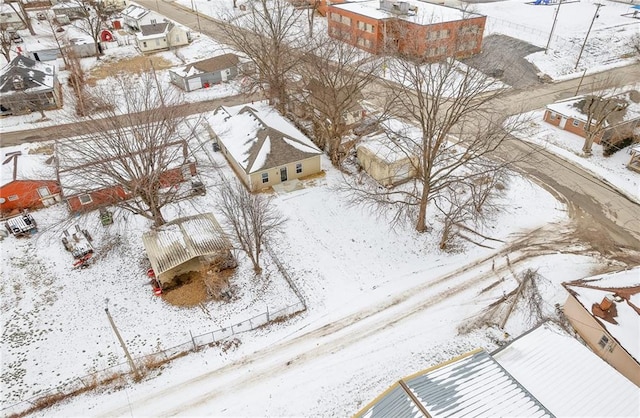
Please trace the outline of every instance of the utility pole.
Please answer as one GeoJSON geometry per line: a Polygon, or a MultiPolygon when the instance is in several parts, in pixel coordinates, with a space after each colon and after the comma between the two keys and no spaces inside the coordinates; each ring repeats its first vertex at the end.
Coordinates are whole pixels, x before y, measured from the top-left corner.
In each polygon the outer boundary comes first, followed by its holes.
{"type": "Polygon", "coordinates": [[[554,19],[549,36],[549,38],[547,44],[545,48],[545,54],[547,54],[552,38],[555,28],[560,8],[562,4],[563,0],[559,0],[559,2],[555,12],[554,19]]]}
{"type": "Polygon", "coordinates": [[[138,380],[141,376],[127,348],[125,343],[120,334],[112,318],[108,309],[108,299],[106,300],[107,306],[104,308],[112,328],[118,339],[121,346],[125,353],[128,362],[130,366],[132,371],[138,380]]]}
{"type": "Polygon", "coordinates": [[[600,8],[601,7],[605,5],[600,3],[595,3],[596,7],[596,10],[586,35],[578,57],[574,69],[575,70],[577,69],[584,49],[586,45],[588,37],[595,21],[598,16],[598,12],[600,8]]]}
{"type": "Polygon", "coordinates": [[[200,23],[199,14],[197,8],[197,4],[195,7],[194,4],[194,0],[191,0],[191,7],[193,12],[195,12],[197,21],[198,29],[200,33],[202,32],[200,23]]]}
{"type": "Polygon", "coordinates": [[[163,95],[163,92],[160,86],[155,69],[153,64],[153,60],[149,59],[150,66],[152,71],[152,74],[154,78],[156,86],[158,90],[158,95],[160,99],[162,107],[166,107],[163,95]]]}

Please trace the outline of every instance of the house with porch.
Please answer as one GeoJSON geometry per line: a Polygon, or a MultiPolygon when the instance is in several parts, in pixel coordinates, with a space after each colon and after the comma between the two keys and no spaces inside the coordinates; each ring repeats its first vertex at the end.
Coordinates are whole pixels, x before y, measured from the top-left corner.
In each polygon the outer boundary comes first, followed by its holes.
{"type": "Polygon", "coordinates": [[[341,2],[329,5],[327,9],[327,17],[329,36],[343,41],[371,53],[380,54],[389,52],[422,59],[426,61],[436,61],[448,57],[468,57],[481,51],[486,16],[471,12],[436,4],[413,0],[402,1],[390,0],[372,0],[360,2],[341,2]]]}
{"type": "Polygon", "coordinates": [[[52,205],[61,201],[60,194],[60,187],[56,179],[52,155],[42,154],[30,154],[28,150],[17,147],[10,147],[3,153],[0,168],[0,213],[4,216],[19,212],[25,209],[33,210],[39,208],[52,205]]]}
{"type": "Polygon", "coordinates": [[[170,78],[173,83],[182,89],[188,92],[203,88],[207,88],[213,85],[233,79],[239,74],[239,70],[240,60],[238,56],[232,53],[228,53],[188,64],[184,66],[169,70],[170,78]]]}
{"type": "Polygon", "coordinates": [[[604,274],[577,281],[562,283],[569,295],[562,309],[573,327],[591,349],[605,361],[640,388],[640,266],[627,270],[604,274]]]}
{"type": "Polygon", "coordinates": [[[55,66],[39,62],[22,55],[18,55],[8,64],[0,70],[0,115],[15,115],[47,110],[56,109],[62,106],[62,96],[60,86],[55,71],[55,66]]]}
{"type": "Polygon", "coordinates": [[[140,26],[140,30],[136,35],[137,44],[139,49],[143,52],[151,52],[169,49],[170,48],[185,45],[190,42],[190,33],[181,26],[173,23],[167,21],[140,26]]]}
{"type": "Polygon", "coordinates": [[[628,138],[637,137],[637,133],[633,133],[640,127],[640,92],[636,90],[630,90],[610,96],[587,95],[574,97],[558,101],[552,104],[547,105],[543,117],[544,121],[557,127],[585,138],[589,120],[592,125],[600,125],[594,138],[594,143],[603,143],[616,144],[628,138]]]}
{"type": "Polygon", "coordinates": [[[274,109],[265,103],[257,103],[229,107],[221,106],[207,117],[208,128],[215,145],[225,156],[236,174],[250,191],[259,191],[290,180],[302,178],[322,172],[321,159],[322,152],[314,143],[274,109]]]}

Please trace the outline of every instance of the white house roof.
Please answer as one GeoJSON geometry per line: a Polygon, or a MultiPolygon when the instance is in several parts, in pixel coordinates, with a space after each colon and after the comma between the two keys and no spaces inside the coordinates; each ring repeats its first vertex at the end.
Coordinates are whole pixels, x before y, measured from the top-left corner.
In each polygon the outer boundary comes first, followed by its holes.
{"type": "Polygon", "coordinates": [[[232,245],[212,213],[204,213],[171,221],[157,229],[143,234],[142,241],[156,276],[161,274],[196,257],[213,254],[219,251],[231,249],[232,245]]]}
{"type": "MultiPolygon", "coordinates": [[[[579,106],[576,106],[587,97],[583,95],[569,98],[555,102],[546,106],[547,109],[568,118],[575,119],[584,122],[587,120],[587,116],[579,106]]],[[[630,90],[611,96],[603,96],[605,99],[610,98],[616,98],[628,105],[622,116],[621,122],[627,121],[640,118],[640,93],[634,90],[630,90]]]]}
{"type": "Polygon", "coordinates": [[[586,310],[592,314],[607,331],[626,351],[640,363],[640,307],[640,270],[640,266],[632,269],[600,275],[585,279],[564,284],[565,288],[583,305],[586,310]],[[618,316],[611,318],[615,323],[594,314],[594,305],[600,304],[605,296],[621,295],[623,300],[614,301],[618,316]]]}
{"type": "Polygon", "coordinates": [[[331,5],[333,7],[379,20],[397,18],[419,24],[425,25],[456,21],[466,19],[470,17],[479,17],[482,15],[466,12],[466,13],[459,9],[418,1],[407,0],[403,2],[409,3],[411,8],[415,8],[415,11],[411,11],[408,15],[400,15],[381,9],[379,0],[373,0],[361,2],[351,2],[331,5]]]}
{"type": "Polygon", "coordinates": [[[23,146],[10,147],[2,148],[2,154],[0,154],[0,187],[15,180],[56,180],[55,169],[52,163],[52,155],[36,154],[30,154],[27,148],[23,146]]]}
{"type": "Polygon", "coordinates": [[[417,141],[421,134],[419,129],[409,124],[394,119],[390,119],[379,124],[382,131],[378,131],[370,135],[363,137],[357,147],[367,149],[381,160],[391,163],[403,160],[408,158],[407,151],[411,149],[411,139],[417,141]]]}
{"type": "Polygon", "coordinates": [[[486,351],[476,350],[450,362],[432,368],[403,379],[387,390],[379,397],[356,414],[357,418],[398,417],[413,417],[422,416],[421,409],[425,409],[432,418],[469,416],[488,417],[526,416],[531,417],[552,417],[551,413],[491,357],[486,351]]]}
{"type": "Polygon", "coordinates": [[[248,173],[252,173],[266,169],[280,166],[321,154],[322,152],[315,144],[287,120],[278,114],[276,110],[265,104],[260,103],[248,105],[241,105],[230,107],[221,106],[207,118],[209,124],[232,157],[248,173]]]}
{"type": "Polygon", "coordinates": [[[124,9],[121,13],[123,16],[128,17],[135,20],[139,20],[150,12],[149,10],[136,5],[129,5],[128,7],[124,9]]]}
{"type": "Polygon", "coordinates": [[[598,417],[640,417],[640,389],[581,343],[555,326],[544,324],[514,341],[505,347],[492,354],[493,358],[555,416],[598,417]]]}

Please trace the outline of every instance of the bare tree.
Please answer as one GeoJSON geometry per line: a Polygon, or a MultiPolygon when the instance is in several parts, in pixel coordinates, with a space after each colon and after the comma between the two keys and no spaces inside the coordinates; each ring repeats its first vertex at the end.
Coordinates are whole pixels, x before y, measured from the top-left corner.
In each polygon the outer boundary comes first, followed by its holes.
{"type": "Polygon", "coordinates": [[[219,207],[223,214],[226,226],[232,230],[242,249],[250,259],[257,275],[261,272],[260,260],[261,248],[266,239],[274,233],[280,231],[286,220],[271,203],[272,197],[262,194],[252,194],[237,180],[223,182],[219,192],[218,201],[219,207]]]}
{"type": "Polygon", "coordinates": [[[318,146],[327,152],[334,166],[339,168],[348,150],[343,147],[343,138],[350,130],[352,125],[361,119],[358,115],[364,111],[362,104],[365,98],[365,90],[375,79],[379,62],[378,58],[364,55],[361,50],[345,43],[320,34],[315,36],[313,53],[306,54],[299,68],[304,83],[298,96],[313,121],[314,131],[314,140],[318,146]]]}
{"type": "Polygon", "coordinates": [[[416,126],[418,131],[408,130],[395,132],[390,139],[398,150],[409,158],[416,174],[413,180],[400,187],[385,190],[360,188],[355,195],[354,199],[388,207],[393,210],[395,222],[407,220],[414,224],[417,231],[422,232],[427,231],[427,211],[429,203],[457,184],[469,183],[486,176],[506,166],[520,156],[510,156],[507,160],[490,159],[504,142],[513,138],[510,134],[522,126],[522,120],[515,118],[506,119],[491,103],[502,93],[500,83],[468,67],[459,65],[453,60],[446,60],[432,64],[423,64],[419,59],[394,59],[391,63],[393,77],[398,84],[387,88],[387,94],[393,97],[394,105],[393,114],[416,126]]]}
{"type": "Polygon", "coordinates": [[[22,22],[29,31],[31,35],[36,35],[32,25],[31,20],[27,12],[24,7],[24,3],[20,0],[8,0],[6,2],[17,15],[22,22]]]}
{"type": "Polygon", "coordinates": [[[12,43],[12,33],[8,31],[8,26],[5,24],[0,24],[0,52],[5,59],[9,63],[11,59],[10,55],[12,43]]]}
{"type": "Polygon", "coordinates": [[[102,112],[97,115],[92,114],[87,115],[93,133],[86,134],[86,125],[78,126],[78,134],[73,140],[59,143],[58,171],[63,175],[72,175],[77,182],[64,185],[75,193],[85,193],[89,190],[102,190],[107,202],[152,220],[155,226],[165,224],[162,208],[191,194],[190,188],[179,186],[180,181],[187,179],[195,172],[194,160],[188,145],[196,134],[195,130],[200,122],[189,120],[179,106],[182,101],[175,89],[169,90],[161,88],[151,72],[144,72],[138,77],[122,74],[108,90],[97,88],[87,101],[102,112]]]}
{"type": "Polygon", "coordinates": [[[574,105],[579,108],[585,116],[586,120],[584,127],[585,139],[582,151],[588,156],[592,154],[592,147],[596,139],[601,139],[606,130],[611,124],[615,124],[616,121],[620,121],[628,108],[629,103],[612,94],[606,96],[593,94],[585,96],[574,105]]]}
{"type": "Polygon", "coordinates": [[[286,0],[257,0],[247,3],[248,13],[236,19],[230,15],[225,18],[231,23],[221,25],[220,28],[235,48],[247,56],[253,62],[256,71],[246,76],[253,81],[245,86],[251,90],[257,89],[263,91],[280,112],[284,113],[287,100],[287,86],[293,77],[292,70],[297,66],[301,56],[301,51],[307,39],[304,33],[306,29],[302,17],[303,11],[295,8],[286,0]]]}
{"type": "Polygon", "coordinates": [[[640,33],[635,33],[631,38],[629,42],[629,46],[630,46],[635,55],[640,56],[640,33]]]}
{"type": "Polygon", "coordinates": [[[96,0],[72,0],[81,10],[78,14],[79,19],[74,22],[74,26],[84,33],[91,37],[94,42],[95,48],[95,55],[96,59],[100,59],[102,52],[100,45],[100,37],[102,30],[106,27],[105,22],[109,15],[109,11],[104,7],[104,3],[96,0]]]}

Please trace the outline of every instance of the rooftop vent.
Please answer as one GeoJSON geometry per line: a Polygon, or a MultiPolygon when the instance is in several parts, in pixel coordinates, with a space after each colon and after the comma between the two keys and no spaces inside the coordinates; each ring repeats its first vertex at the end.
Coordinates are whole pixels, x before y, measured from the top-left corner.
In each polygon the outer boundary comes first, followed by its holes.
{"type": "Polygon", "coordinates": [[[15,75],[12,80],[14,90],[23,90],[25,89],[24,80],[22,75],[15,75]]]}
{"type": "Polygon", "coordinates": [[[415,11],[415,7],[411,9],[409,2],[404,1],[380,0],[380,9],[398,15],[408,15],[410,9],[412,10],[415,11]]]}
{"type": "Polygon", "coordinates": [[[613,296],[611,295],[606,295],[600,304],[600,308],[604,311],[608,311],[611,307],[613,304],[613,296]]]}

